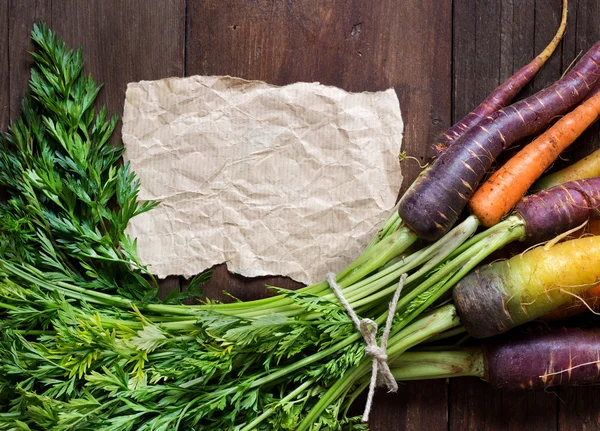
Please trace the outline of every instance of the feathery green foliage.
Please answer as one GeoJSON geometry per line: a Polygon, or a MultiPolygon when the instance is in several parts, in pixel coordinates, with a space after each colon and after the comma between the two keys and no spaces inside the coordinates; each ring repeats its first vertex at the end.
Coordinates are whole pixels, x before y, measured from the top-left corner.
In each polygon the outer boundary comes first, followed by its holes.
{"type": "Polygon", "coordinates": [[[11,125],[5,138],[0,141],[0,186],[8,190],[10,199],[0,204],[0,256],[11,261],[30,264],[44,271],[61,273],[87,287],[146,301],[155,300],[157,291],[155,281],[140,264],[136,252],[135,242],[124,233],[129,219],[154,207],[156,202],[137,202],[139,183],[127,164],[118,165],[124,148],[113,146],[109,140],[117,122],[117,116],[108,119],[104,106],[96,115],[93,105],[100,89],[91,77],[83,76],[82,50],[72,51],[43,24],[33,26],[32,38],[38,48],[33,54],[35,65],[31,72],[30,91],[22,105],[22,116],[11,125]]]}

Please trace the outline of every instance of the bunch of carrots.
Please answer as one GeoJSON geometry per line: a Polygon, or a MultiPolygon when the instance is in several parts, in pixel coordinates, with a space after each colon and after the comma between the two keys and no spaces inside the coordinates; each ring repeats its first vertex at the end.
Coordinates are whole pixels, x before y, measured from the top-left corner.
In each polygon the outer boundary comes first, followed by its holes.
{"type": "MultiPolygon", "coordinates": [[[[97,292],[73,281],[48,277],[42,270],[0,258],[0,272],[6,284],[0,303],[3,321],[12,333],[0,339],[15,352],[0,364],[12,372],[8,387],[18,380],[19,401],[11,403],[6,417],[23,428],[43,423],[50,429],[226,429],[247,430],[290,429],[298,430],[341,429],[343,424],[361,427],[345,415],[358,394],[372,383],[373,359],[365,351],[360,332],[369,330],[378,339],[386,323],[384,356],[394,378],[404,380],[474,375],[502,388],[546,387],[561,384],[599,384],[600,330],[533,330],[521,335],[511,328],[539,319],[554,320],[600,305],[600,237],[595,222],[600,219],[600,153],[594,153],[562,171],[540,178],[558,156],[600,116],[600,42],[594,45],[559,81],[535,94],[513,103],[520,90],[535,76],[560,43],[566,27],[567,4],[564,0],[560,27],[545,51],[492,92],[477,108],[443,134],[433,146],[435,160],[411,186],[363,254],[338,274],[331,274],[326,281],[293,292],[276,288],[277,296],[255,301],[226,304],[207,303],[191,306],[146,303],[111,293],[97,292]],[[66,376],[37,362],[47,351],[71,364],[81,356],[69,343],[80,347],[83,337],[88,351],[83,365],[66,376]],[[418,351],[419,344],[465,334],[485,339],[479,347],[418,351]],[[35,313],[57,298],[65,301],[41,331],[22,316],[25,302],[35,313]],[[509,259],[481,265],[492,253],[517,240],[531,247],[509,259]],[[515,142],[539,133],[536,138],[490,176],[496,158],[515,142]],[[362,320],[358,326],[346,314],[353,309],[362,320]],[[123,351],[100,348],[108,340],[123,351]]],[[[46,61],[59,71],[62,65],[46,61]]]]}
{"type": "Polygon", "coordinates": [[[399,213],[403,221],[421,238],[435,240],[447,233],[467,207],[473,221],[489,229],[471,239],[463,248],[479,243],[486,231],[503,232],[502,245],[515,240],[527,241],[532,247],[516,257],[476,268],[454,285],[451,298],[463,326],[448,331],[446,337],[464,332],[475,338],[496,337],[481,347],[446,351],[410,351],[392,361],[394,376],[400,380],[448,377],[470,375],[482,378],[499,388],[519,389],[600,383],[597,371],[600,333],[597,329],[551,329],[536,327],[525,332],[510,331],[505,337],[497,335],[519,325],[538,319],[556,321],[590,310],[595,313],[600,307],[600,240],[597,236],[600,232],[600,150],[557,172],[540,178],[556,160],[600,115],[600,42],[593,46],[564,77],[549,87],[529,97],[509,105],[516,94],[535,74],[563,35],[560,30],[543,53],[500,86],[473,111],[443,134],[433,147],[434,163],[416,181],[400,201],[399,213]],[[494,172],[492,166],[499,154],[521,138],[541,132],[545,130],[494,172]],[[522,225],[514,223],[520,217],[522,225]]]}

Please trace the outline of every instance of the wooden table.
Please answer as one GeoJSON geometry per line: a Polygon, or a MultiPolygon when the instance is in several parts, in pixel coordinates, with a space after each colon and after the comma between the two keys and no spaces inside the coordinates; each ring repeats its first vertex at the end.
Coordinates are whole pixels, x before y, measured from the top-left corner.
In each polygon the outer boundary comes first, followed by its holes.
{"type": "MultiPolygon", "coordinates": [[[[27,86],[30,59],[25,50],[32,48],[28,37],[34,22],[42,19],[72,46],[83,46],[88,72],[106,85],[99,99],[113,111],[121,112],[127,82],[173,76],[227,74],[281,85],[298,81],[318,81],[352,91],[396,89],[405,123],[404,151],[425,162],[430,142],[443,130],[475,106],[493,88],[539,52],[551,38],[560,20],[560,0],[326,0],[156,0],[1,0],[0,7],[0,126],[5,130],[9,120],[18,117],[20,100],[27,86]]],[[[405,383],[395,396],[378,392],[372,417],[372,430],[587,430],[600,428],[600,389],[586,388],[511,393],[492,390],[477,379],[405,383]]],[[[596,0],[570,0],[570,14],[567,33],[561,47],[524,93],[529,94],[555,81],[574,58],[600,39],[600,2],[596,0]]],[[[223,287],[243,299],[264,295],[264,282],[293,287],[298,284],[282,279],[249,280],[228,275],[220,266],[206,291],[216,297],[223,287]]],[[[600,144],[597,126],[589,130],[567,157],[577,158],[600,144]]],[[[403,167],[406,188],[419,171],[417,164],[408,160],[403,167]]],[[[163,282],[163,291],[185,285],[184,281],[174,277],[163,282]]]]}

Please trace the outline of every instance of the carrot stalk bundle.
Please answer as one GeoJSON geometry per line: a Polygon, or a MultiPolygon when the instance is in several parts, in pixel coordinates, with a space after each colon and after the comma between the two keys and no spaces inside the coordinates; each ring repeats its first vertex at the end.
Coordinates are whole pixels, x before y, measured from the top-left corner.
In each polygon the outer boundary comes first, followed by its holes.
{"type": "Polygon", "coordinates": [[[484,226],[489,227],[499,222],[513,207],[527,191],[530,187],[570,144],[574,142],[591,124],[595,122],[600,114],[600,92],[596,92],[594,96],[563,117],[553,126],[521,150],[484,182],[471,198],[469,205],[472,213],[477,216],[484,226]]]}
{"type": "Polygon", "coordinates": [[[533,60],[528,64],[523,67],[499,86],[489,95],[472,111],[441,135],[438,141],[432,146],[433,156],[438,156],[450,146],[467,131],[494,112],[510,103],[514,98],[533,78],[552,55],[562,38],[566,29],[568,9],[567,0],[563,0],[562,15],[558,30],[551,41],[541,53],[533,60]]]}
{"type": "MultiPolygon", "coordinates": [[[[542,238],[551,239],[556,231],[544,222],[545,218],[536,212],[523,210],[499,224],[473,237],[454,250],[446,261],[429,273],[418,279],[412,273],[406,280],[405,289],[409,291],[400,298],[392,334],[389,340],[387,354],[392,363],[403,354],[407,345],[416,345],[411,342],[411,337],[401,336],[409,328],[429,328],[428,336],[420,338],[419,343],[447,333],[459,327],[453,313],[458,313],[461,322],[470,333],[473,326],[466,323],[474,312],[479,317],[495,320],[505,317],[470,309],[468,306],[459,308],[453,305],[445,305],[434,310],[433,314],[420,315],[439,300],[443,294],[456,285],[472,277],[468,273],[495,250],[512,241],[542,238]],[[546,235],[541,234],[546,229],[546,235]],[[414,285],[420,279],[420,284],[414,285]]],[[[544,312],[560,304],[563,299],[570,296],[568,290],[576,294],[588,288],[592,282],[600,279],[600,236],[575,241],[588,241],[584,244],[569,242],[555,246],[546,252],[542,246],[527,253],[524,261],[535,262],[543,253],[549,253],[544,260],[551,261],[561,248],[576,249],[580,254],[566,253],[562,255],[573,255],[583,263],[573,270],[581,276],[566,271],[565,265],[561,266],[565,275],[559,280],[564,290],[559,297],[555,293],[544,307],[539,308],[544,312]],[[587,276],[581,271],[585,267],[587,276]],[[533,253],[536,257],[528,257],[533,253]]],[[[589,211],[580,211],[581,201],[574,199],[568,192],[573,185],[568,184],[563,187],[556,187],[545,192],[541,200],[548,203],[541,211],[554,213],[554,206],[564,206],[565,213],[571,211],[572,217],[561,217],[559,225],[568,230],[573,223],[581,224],[589,217],[597,217],[599,202],[592,201],[588,202],[589,211]]],[[[363,362],[329,388],[310,415],[318,415],[334,401],[350,397],[345,401],[346,407],[355,394],[348,395],[353,386],[368,377],[369,363],[363,362]]],[[[597,195],[600,191],[600,178],[595,178],[586,185],[587,193],[597,195]]],[[[511,308],[510,313],[516,313],[519,323],[535,318],[535,313],[525,314],[511,308]]],[[[393,285],[371,296],[371,300],[380,297],[388,297],[397,287],[393,285]]],[[[521,288],[525,288],[528,280],[521,278],[521,288]]],[[[480,295],[477,299],[483,302],[490,299],[480,295]]],[[[479,286],[474,282],[471,287],[475,291],[479,286]]],[[[492,309],[497,301],[486,307],[492,309]]],[[[542,288],[542,295],[550,290],[542,288]]],[[[524,206],[541,202],[537,200],[524,206]]],[[[476,328],[471,335],[477,335],[476,328]]]]}
{"type": "Polygon", "coordinates": [[[391,365],[391,370],[397,380],[409,380],[471,376],[479,377],[498,389],[534,389],[558,386],[570,386],[600,384],[600,373],[598,373],[600,350],[600,329],[560,328],[537,328],[529,333],[500,337],[475,348],[465,348],[447,351],[437,351],[407,352],[393,361],[391,365]]]}
{"type": "Polygon", "coordinates": [[[586,96],[594,85],[600,75],[600,43],[598,41],[562,79],[536,94],[497,111],[468,131],[437,159],[431,167],[413,184],[400,201],[399,212],[401,218],[420,237],[427,240],[436,240],[453,226],[481,180],[499,154],[514,142],[540,130],[555,117],[569,110],[586,96]]]}

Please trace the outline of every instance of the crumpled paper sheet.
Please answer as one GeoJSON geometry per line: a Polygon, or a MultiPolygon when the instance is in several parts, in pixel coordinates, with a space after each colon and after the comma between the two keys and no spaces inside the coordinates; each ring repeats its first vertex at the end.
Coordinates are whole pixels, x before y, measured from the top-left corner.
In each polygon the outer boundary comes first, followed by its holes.
{"type": "Polygon", "coordinates": [[[225,261],[229,270],[246,276],[283,275],[304,283],[312,283],[323,279],[329,271],[339,271],[358,256],[393,208],[402,180],[399,163],[403,125],[397,97],[393,89],[375,93],[352,93],[316,83],[298,83],[281,87],[225,76],[194,76],[128,84],[126,96],[122,131],[126,157],[141,180],[140,200],[160,200],[159,207],[132,219],[126,233],[138,239],[139,258],[159,277],[174,275],[192,276],[225,261]]]}

